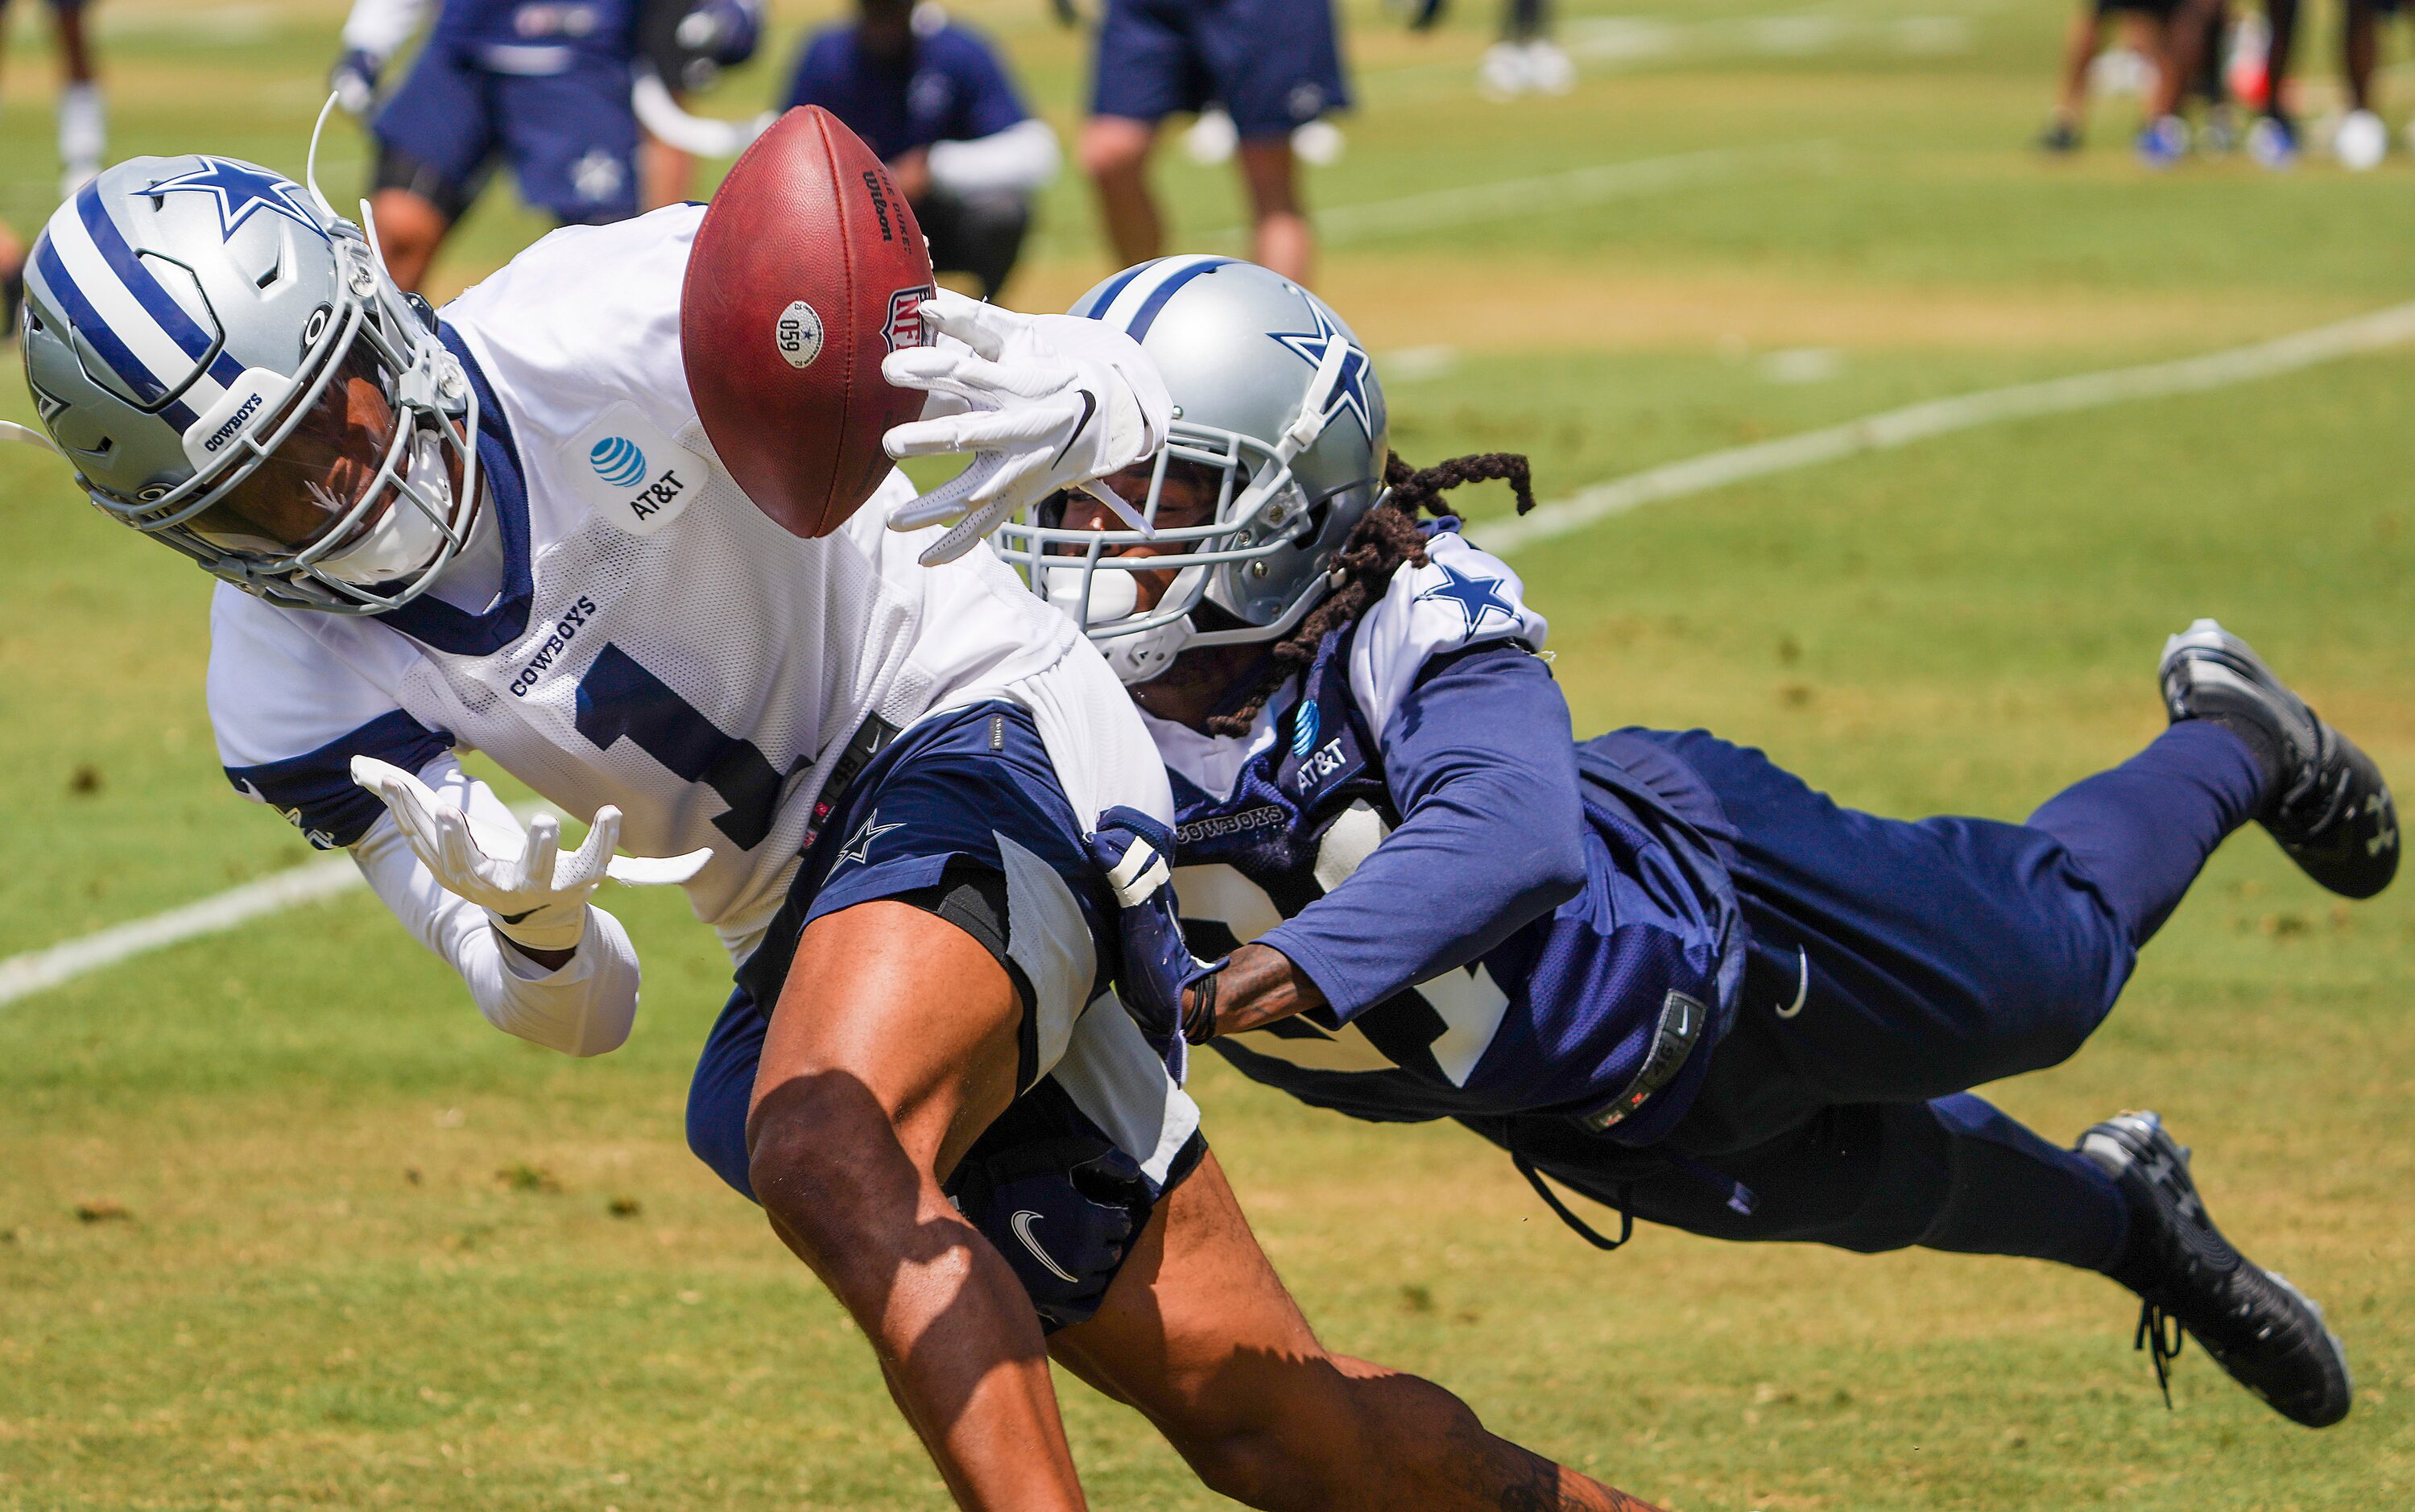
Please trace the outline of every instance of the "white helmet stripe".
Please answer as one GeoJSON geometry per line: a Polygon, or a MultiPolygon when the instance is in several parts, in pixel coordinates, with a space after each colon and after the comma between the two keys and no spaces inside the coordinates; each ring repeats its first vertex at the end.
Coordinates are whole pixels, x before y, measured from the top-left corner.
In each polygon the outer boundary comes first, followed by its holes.
{"type": "MultiPolygon", "coordinates": [[[[123,247],[123,240],[98,203],[97,191],[89,187],[51,217],[48,241],[55,262],[42,272],[64,278],[76,297],[62,302],[84,305],[140,369],[118,375],[147,399],[172,390],[193,374],[211,339],[130,253],[112,260],[98,242],[90,218],[100,217],[99,234],[123,247]],[[202,345],[199,352],[188,349],[197,337],[202,345]],[[130,277],[121,274],[121,264],[130,264],[130,277]]],[[[226,392],[218,368],[234,366],[222,352],[210,371],[196,377],[191,389],[178,397],[195,414],[209,408],[226,392]]]]}

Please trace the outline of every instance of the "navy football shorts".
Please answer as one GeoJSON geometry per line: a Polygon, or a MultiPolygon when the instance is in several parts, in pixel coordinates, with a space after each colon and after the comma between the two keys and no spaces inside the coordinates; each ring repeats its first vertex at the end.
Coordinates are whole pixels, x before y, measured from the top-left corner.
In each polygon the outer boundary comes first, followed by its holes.
{"type": "Polygon", "coordinates": [[[1286,137],[1295,127],[1351,103],[1342,68],[1330,0],[1108,0],[1094,56],[1092,113],[1151,122],[1222,103],[1244,141],[1286,137]]]}
{"type": "Polygon", "coordinates": [[[1018,1097],[947,1176],[948,1194],[1015,1269],[1050,1330],[1091,1316],[1156,1202],[1192,1170],[1204,1152],[1196,1109],[1109,991],[1116,911],[1036,728],[1019,707],[991,702],[928,717],[908,728],[866,766],[825,821],[763,942],[738,971],[735,991],[708,1039],[692,1085],[687,1118],[691,1148],[728,1184],[751,1199],[745,1124],[764,1038],[803,928],[819,917],[877,899],[908,902],[956,923],[1001,961],[1023,1001],[1018,1097]]]}
{"type": "Polygon", "coordinates": [[[628,65],[580,61],[554,74],[512,74],[481,67],[472,50],[431,43],[417,58],[406,79],[371,125],[380,148],[377,187],[407,189],[431,202],[451,219],[465,212],[499,159],[510,165],[525,202],[568,224],[600,224],[631,217],[638,209],[636,157],[639,136],[630,95],[632,82],[628,65]]]}

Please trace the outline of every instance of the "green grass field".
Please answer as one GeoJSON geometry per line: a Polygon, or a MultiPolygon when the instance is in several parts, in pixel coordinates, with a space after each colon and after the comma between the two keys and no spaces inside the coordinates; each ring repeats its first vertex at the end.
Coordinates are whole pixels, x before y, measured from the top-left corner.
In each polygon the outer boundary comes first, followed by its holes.
{"type": "MultiPolygon", "coordinates": [[[[843,1314],[682,1144],[685,1070],[726,990],[727,963],[674,897],[619,894],[650,973],[635,1040],[602,1061],[571,1063],[488,1030],[449,973],[358,893],[120,966],[0,1009],[0,1506],[33,1508],[929,1507],[944,1499],[843,1314]]],[[[2374,1511],[2415,1503],[2414,889],[2351,909],[2318,892],[2252,832],[2225,849],[2083,1055],[1991,1094],[2058,1140],[2119,1106],[2158,1107],[2198,1153],[2200,1184],[2233,1236],[2327,1302],[2362,1387],[2351,1420],[2320,1435],[2286,1426],[2191,1350],[2164,1411],[2122,1295],[2100,1279],[2016,1261],[1723,1247],[1657,1230],[1608,1258],[1566,1235],[1494,1152],[1450,1128],[1364,1128],[1292,1105],[1210,1065],[1197,1083],[1220,1150],[1268,1250],[1330,1341],[1444,1380],[1505,1431],[1684,1512],[1940,1508],[2374,1511]]],[[[2415,170],[2267,176],[2233,161],[2148,178],[2122,147],[2133,106],[2111,101],[2079,161],[2031,155],[2064,0],[1713,0],[1643,15],[1584,0],[1567,29],[1587,76],[1571,97],[1495,107],[1472,89],[1491,5],[1464,0],[1443,36],[1412,39],[1352,0],[1361,103],[1344,159],[1311,183],[1323,207],[1538,179],[1474,209],[1344,213],[1321,281],[1379,354],[1412,353],[1391,388],[1397,445],[1414,459],[1503,446],[1530,451],[1546,498],[1656,464],[1969,389],[2220,349],[2414,298],[2415,170]],[[1660,157],[1680,161],[1613,196],[1552,175],[1660,157]]],[[[2415,349],[2215,391],[1989,427],[1657,505],[1519,556],[1580,726],[1696,722],[1763,746],[1846,801],[1892,813],[2021,814],[2062,784],[2129,753],[2161,724],[2151,675],[2162,634],[2205,612],[2241,628],[2401,779],[2415,778],[2415,349]]],[[[158,911],[305,859],[293,831],[226,791],[202,708],[205,578],[92,514],[36,453],[0,453],[0,958],[158,911]]],[[[341,7],[331,0],[103,0],[117,153],[214,149],[297,170],[341,7]]],[[[0,213],[29,235],[49,209],[51,68],[33,5],[15,7],[0,118],[0,213]]],[[[1069,1422],[1097,1505],[1209,1505],[1140,1420],[1067,1383],[1069,1422]]],[[[1070,129],[1083,83],[1079,48],[1030,0],[965,5],[1017,50],[1037,108],[1070,129]]],[[[1104,271],[1077,183],[1057,187],[1020,299],[1060,303],[1104,271]]],[[[502,196],[474,214],[439,279],[458,288],[541,228],[502,196]]],[[[1238,218],[1227,172],[1166,164],[1185,239],[1213,243],[1238,218]]],[[[337,137],[330,192],[360,181],[359,138],[337,137]]],[[[758,67],[722,97],[733,114],[771,87],[758,67]]],[[[788,34],[832,7],[780,3],[788,34]]],[[[32,418],[12,377],[0,416],[32,418]]]]}

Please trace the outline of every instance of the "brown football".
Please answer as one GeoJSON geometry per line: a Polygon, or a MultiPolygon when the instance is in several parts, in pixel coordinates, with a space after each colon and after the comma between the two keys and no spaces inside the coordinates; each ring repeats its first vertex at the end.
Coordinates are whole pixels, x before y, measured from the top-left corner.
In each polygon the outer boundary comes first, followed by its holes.
{"type": "Polygon", "coordinates": [[[915,217],[880,160],[852,131],[821,108],[809,106],[788,111],[741,157],[712,201],[695,239],[682,292],[681,337],[684,370],[704,430],[732,478],[768,516],[794,534],[815,538],[834,531],[865,502],[892,466],[880,446],[884,431],[919,414],[924,396],[886,383],[879,367],[888,352],[925,341],[919,303],[934,291],[932,265],[915,217]]]}

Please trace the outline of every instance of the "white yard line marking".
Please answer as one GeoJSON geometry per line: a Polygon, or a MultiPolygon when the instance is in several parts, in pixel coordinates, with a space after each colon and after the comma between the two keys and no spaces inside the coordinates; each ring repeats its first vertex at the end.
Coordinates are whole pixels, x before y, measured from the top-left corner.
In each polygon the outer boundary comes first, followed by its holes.
{"type": "MultiPolygon", "coordinates": [[[[1710,149],[1590,166],[1528,177],[1458,186],[1381,200],[1318,208],[1313,217],[1318,238],[1330,246],[1490,218],[1529,217],[1544,207],[1554,216],[1575,206],[1603,203],[1697,184],[1738,172],[1755,164],[1808,156],[1825,162],[1838,151],[1833,140],[1767,146],[1710,149]]],[[[1229,226],[1208,234],[1210,244],[1230,248],[1246,244],[1248,229],[1229,226]]]]}
{"type": "MultiPolygon", "coordinates": [[[[1800,435],[1712,453],[1615,480],[1541,507],[1524,517],[1481,523],[1467,532],[1478,545],[1503,555],[1565,535],[1636,507],[2002,421],[2078,412],[2133,400],[2197,392],[2277,376],[2415,340],[2415,303],[2408,303],[2292,335],[2200,356],[1983,391],[1916,404],[1800,435]]],[[[338,894],[363,882],[348,857],[316,861],[183,906],[0,962],[0,1006],[172,943],[232,929],[252,919],[338,894]]]]}
{"type": "Polygon", "coordinates": [[[1469,539],[1490,551],[1505,554],[1562,536],[1646,504],[1706,492],[1732,485],[2000,422],[2083,411],[2122,402],[2197,392],[2269,378],[2415,340],[2415,302],[2272,339],[2195,357],[1987,390],[1919,403],[1813,431],[1715,452],[1665,465],[1591,487],[1518,518],[1484,522],[1469,529],[1469,539]]]}
{"type": "MultiPolygon", "coordinates": [[[[110,927],[40,950],[0,960],[0,1007],[131,958],[204,936],[227,932],[253,919],[321,901],[367,884],[349,854],[320,858],[163,913],[110,927]]],[[[524,822],[538,812],[553,812],[540,804],[521,804],[513,810],[524,822]]]]}
{"type": "Polygon", "coordinates": [[[366,883],[348,855],[317,860],[157,915],[110,927],[52,947],[0,961],[0,1006],[48,989],[122,961],[199,936],[229,931],[255,918],[324,899],[366,883]]]}

